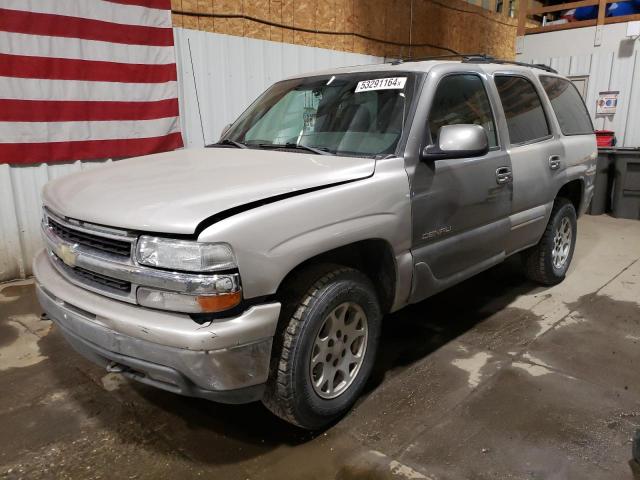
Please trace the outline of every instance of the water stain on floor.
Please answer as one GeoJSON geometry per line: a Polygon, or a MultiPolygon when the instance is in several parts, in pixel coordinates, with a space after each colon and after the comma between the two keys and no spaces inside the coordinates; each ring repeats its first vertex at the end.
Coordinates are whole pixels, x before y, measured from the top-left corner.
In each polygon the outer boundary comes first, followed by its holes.
{"type": "Polygon", "coordinates": [[[34,365],[48,358],[40,353],[39,341],[48,334],[51,329],[52,323],[50,320],[42,319],[38,314],[24,314],[22,315],[13,315],[8,317],[0,332],[0,340],[3,346],[0,349],[0,371],[7,370],[13,368],[22,368],[34,365]]]}
{"type": "Polygon", "coordinates": [[[456,359],[451,363],[455,366],[467,372],[469,376],[468,381],[470,387],[474,388],[478,386],[482,377],[482,370],[492,356],[491,354],[484,352],[479,352],[468,358],[462,358],[456,359]]]}

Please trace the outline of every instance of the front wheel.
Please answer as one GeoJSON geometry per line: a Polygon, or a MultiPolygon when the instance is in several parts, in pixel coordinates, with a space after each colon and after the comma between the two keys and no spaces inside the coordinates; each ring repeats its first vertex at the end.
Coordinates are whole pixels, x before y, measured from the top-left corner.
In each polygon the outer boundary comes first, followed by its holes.
{"type": "Polygon", "coordinates": [[[554,204],[548,224],[540,241],[537,245],[523,252],[523,261],[527,277],[544,285],[554,285],[560,283],[565,277],[573,256],[575,246],[577,230],[577,218],[574,206],[568,199],[558,198],[554,204]]]}
{"type": "Polygon", "coordinates": [[[291,283],[290,299],[284,302],[281,323],[275,338],[271,372],[263,402],[272,412],[289,422],[307,429],[319,429],[327,426],[345,414],[357,400],[372,370],[380,332],[382,315],[374,287],[365,275],[354,269],[333,265],[320,265],[299,274],[291,283]]]}

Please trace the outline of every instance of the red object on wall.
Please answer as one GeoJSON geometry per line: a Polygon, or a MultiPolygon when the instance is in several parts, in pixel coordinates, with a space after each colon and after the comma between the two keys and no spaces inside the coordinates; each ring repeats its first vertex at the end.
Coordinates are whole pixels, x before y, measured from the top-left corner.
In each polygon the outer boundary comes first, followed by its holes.
{"type": "Polygon", "coordinates": [[[597,145],[599,147],[610,147],[615,145],[615,132],[607,130],[595,130],[596,135],[597,145]]]}
{"type": "Polygon", "coordinates": [[[169,0],[85,0],[78,2],[5,0],[0,9],[0,39],[5,47],[0,55],[0,163],[23,164],[127,157],[171,150],[183,146],[179,125],[176,66],[169,0]]]}

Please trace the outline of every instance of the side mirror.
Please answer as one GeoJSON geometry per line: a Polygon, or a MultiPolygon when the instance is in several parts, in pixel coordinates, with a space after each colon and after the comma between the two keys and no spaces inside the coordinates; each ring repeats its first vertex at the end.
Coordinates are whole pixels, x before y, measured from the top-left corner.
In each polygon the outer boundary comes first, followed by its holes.
{"type": "Polygon", "coordinates": [[[424,148],[421,157],[424,160],[432,160],[452,158],[474,157],[485,155],[489,150],[488,138],[485,130],[481,125],[467,124],[460,124],[456,125],[445,125],[439,130],[438,139],[438,145],[430,145],[424,148]]]}
{"type": "Polygon", "coordinates": [[[224,137],[224,136],[228,131],[232,125],[232,123],[228,123],[222,130],[220,136],[220,138],[224,137]]]}

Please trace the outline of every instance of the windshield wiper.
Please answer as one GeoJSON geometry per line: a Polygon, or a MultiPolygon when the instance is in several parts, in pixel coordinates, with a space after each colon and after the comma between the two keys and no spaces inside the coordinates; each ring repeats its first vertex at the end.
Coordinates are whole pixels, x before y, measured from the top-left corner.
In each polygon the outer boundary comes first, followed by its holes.
{"type": "Polygon", "coordinates": [[[323,155],[333,155],[335,154],[325,147],[313,147],[305,145],[295,143],[275,144],[269,144],[263,143],[256,145],[260,148],[286,149],[296,149],[308,151],[316,154],[323,155]]]}
{"type": "Polygon", "coordinates": [[[242,143],[233,140],[227,139],[223,139],[218,142],[206,146],[208,147],[223,146],[227,146],[227,145],[242,149],[246,149],[249,147],[248,146],[242,143]]]}

